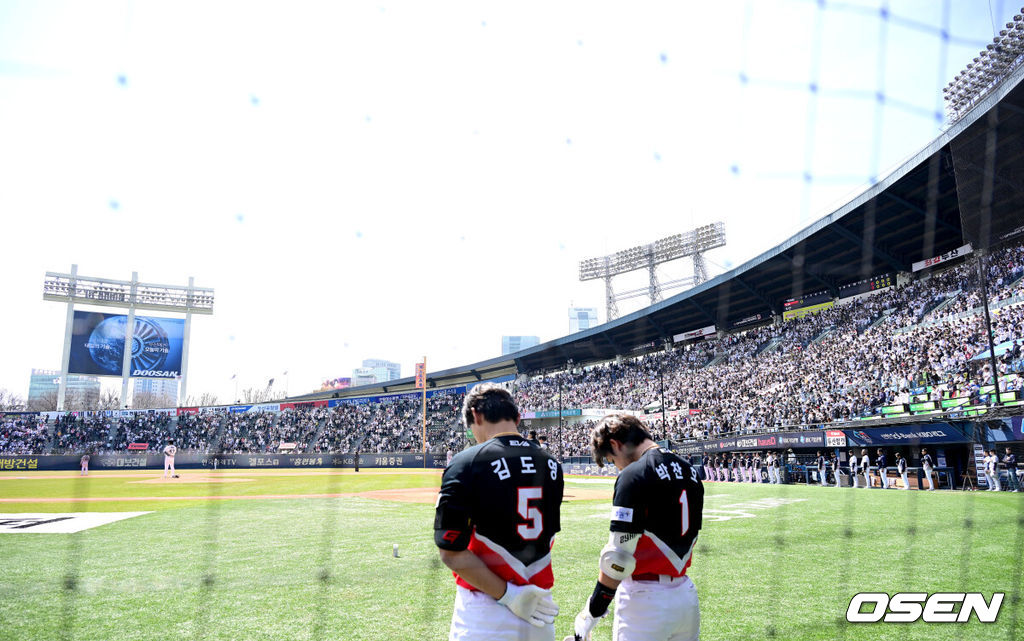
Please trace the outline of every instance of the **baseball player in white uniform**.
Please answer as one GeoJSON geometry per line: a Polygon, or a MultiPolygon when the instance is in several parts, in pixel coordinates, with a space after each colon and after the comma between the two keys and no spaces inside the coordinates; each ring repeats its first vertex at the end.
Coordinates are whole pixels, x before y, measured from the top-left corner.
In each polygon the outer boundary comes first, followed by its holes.
{"type": "Polygon", "coordinates": [[[600,467],[607,459],[620,470],[614,489],[609,541],[601,551],[598,579],[593,592],[574,621],[574,636],[566,637],[567,641],[589,641],[596,623],[606,615],[611,601],[615,601],[613,636],[614,641],[698,641],[700,617],[696,588],[687,574],[698,533],[701,527],[704,492],[698,471],[672,452],[657,445],[638,418],[628,415],[616,414],[605,417],[592,431],[592,448],[595,461],[600,467]]]}
{"type": "Polygon", "coordinates": [[[848,453],[848,459],[852,488],[857,488],[859,485],[859,477],[858,458],[854,450],[850,450],[848,453]]]}
{"type": "Polygon", "coordinates": [[[860,467],[864,475],[865,481],[865,488],[872,488],[872,483],[869,470],[870,466],[870,459],[866,449],[862,449],[861,455],[861,463],[860,467]]]}
{"type": "Polygon", "coordinates": [[[990,491],[1001,491],[1001,484],[999,476],[998,458],[994,450],[989,450],[985,460],[986,475],[990,480],[990,491]]]}
{"type": "Polygon", "coordinates": [[[168,443],[163,450],[164,456],[164,473],[163,478],[167,478],[169,473],[172,478],[176,477],[176,473],[174,465],[174,461],[177,449],[172,438],[168,443]]]}
{"type": "Polygon", "coordinates": [[[909,490],[909,486],[907,462],[905,458],[900,453],[896,453],[897,465],[897,469],[902,481],[904,490],[909,490]]]}
{"type": "Polygon", "coordinates": [[[933,471],[933,466],[932,457],[927,452],[927,448],[921,448],[921,457],[922,467],[929,487],[929,491],[933,491],[935,490],[933,478],[932,479],[933,471]]]}

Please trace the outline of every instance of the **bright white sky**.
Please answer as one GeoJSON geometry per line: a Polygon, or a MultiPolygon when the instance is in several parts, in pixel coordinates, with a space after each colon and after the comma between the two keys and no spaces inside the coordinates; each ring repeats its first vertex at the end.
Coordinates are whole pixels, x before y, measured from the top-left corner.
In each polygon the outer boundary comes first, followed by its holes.
{"type": "MultiPolygon", "coordinates": [[[[430,372],[498,356],[502,334],[536,334],[546,341],[567,334],[569,302],[604,309],[602,282],[578,283],[578,261],[722,219],[729,245],[708,255],[714,274],[749,259],[832,209],[937,136],[942,88],[1012,15],[1017,5],[995,0],[897,0],[884,20],[877,1],[750,0],[745,2],[369,2],[81,2],[0,0],[0,211],[5,235],[0,261],[5,287],[0,387],[26,396],[31,367],[59,369],[66,308],[41,300],[44,271],[68,271],[75,262],[83,275],[184,284],[189,276],[216,290],[215,315],[193,320],[189,392],[212,392],[229,403],[238,371],[242,388],[288,379],[291,394],[311,391],[324,379],[348,375],[366,357],[399,361],[405,376],[425,354],[430,372]],[[949,42],[939,35],[948,5],[949,42]]],[[[660,271],[663,282],[691,274],[685,260],[660,271]]],[[[642,274],[615,284],[621,290],[644,286],[642,274]]]]}

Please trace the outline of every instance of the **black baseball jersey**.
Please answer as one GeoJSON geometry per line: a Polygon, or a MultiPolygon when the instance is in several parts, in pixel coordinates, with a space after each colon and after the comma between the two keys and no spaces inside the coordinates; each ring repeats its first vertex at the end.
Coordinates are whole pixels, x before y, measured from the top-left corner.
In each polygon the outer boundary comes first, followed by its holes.
{"type": "Polygon", "coordinates": [[[615,483],[611,531],[641,534],[635,553],[636,565],[633,575],[646,574],[663,574],[677,577],[685,575],[691,561],[692,548],[702,524],[704,489],[696,469],[667,449],[652,447],[620,473],[615,483]]]}
{"type": "Polygon", "coordinates": [[[887,467],[887,460],[885,454],[880,454],[876,460],[876,465],[879,470],[880,474],[885,470],[881,469],[887,467]]]}
{"type": "Polygon", "coordinates": [[[906,471],[907,467],[906,459],[900,457],[897,462],[897,466],[898,472],[902,474],[902,473],[906,471]]]}
{"type": "Polygon", "coordinates": [[[826,459],[822,456],[818,456],[816,459],[817,470],[826,470],[826,459]]]}
{"type": "Polygon", "coordinates": [[[922,465],[925,469],[933,469],[933,460],[930,454],[924,454],[921,459],[922,465]]]}
{"type": "MultiPolygon", "coordinates": [[[[546,589],[553,585],[550,554],[554,536],[560,529],[560,512],[564,483],[561,466],[550,454],[533,442],[515,435],[501,435],[456,454],[445,471],[437,501],[434,527],[436,544],[439,548],[457,551],[469,549],[500,577],[517,585],[534,584],[546,589]]],[[[458,584],[469,589],[475,588],[455,573],[458,584]]]]}

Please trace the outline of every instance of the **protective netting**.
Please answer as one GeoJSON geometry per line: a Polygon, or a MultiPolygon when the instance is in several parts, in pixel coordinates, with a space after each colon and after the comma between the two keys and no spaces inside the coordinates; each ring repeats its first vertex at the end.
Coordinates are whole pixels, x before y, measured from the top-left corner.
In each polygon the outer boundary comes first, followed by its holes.
{"type": "MultiPolygon", "coordinates": [[[[523,409],[560,413],[578,399],[605,398],[607,407],[654,413],[653,434],[675,444],[736,436],[743,427],[757,424],[750,432],[768,434],[832,420],[864,418],[841,404],[816,408],[809,395],[814,383],[793,375],[790,388],[774,381],[769,407],[752,402],[747,425],[738,424],[727,401],[715,397],[714,380],[740,380],[739,364],[761,357],[780,369],[797,361],[793,354],[857,348],[836,338],[846,332],[880,352],[896,347],[912,352],[961,341],[947,350],[915,372],[912,388],[940,387],[959,377],[949,392],[992,383],[991,359],[955,358],[956,347],[996,344],[988,338],[1021,336],[1012,302],[1019,294],[1019,233],[1024,227],[1024,102],[1019,91],[1001,95],[985,113],[927,159],[927,178],[906,208],[918,210],[926,222],[919,255],[934,257],[937,236],[949,231],[940,213],[952,198],[959,207],[965,242],[989,253],[982,272],[969,261],[922,274],[900,274],[915,281],[876,309],[866,305],[861,316],[824,315],[773,330],[759,319],[746,337],[724,339],[725,347],[654,345],[637,354],[624,344],[620,363],[586,371],[570,360],[548,372],[532,371],[511,387],[523,409]],[[687,394],[715,408],[706,423],[667,417],[667,403],[677,412],[688,409],[687,394]],[[994,307],[991,329],[978,311],[987,297],[994,307]],[[758,412],[779,418],[758,423],[758,412]],[[983,293],[979,274],[991,280],[983,293]]],[[[897,154],[887,147],[895,129],[908,126],[942,129],[943,105],[939,92],[907,94],[901,88],[917,75],[941,87],[969,52],[985,46],[988,33],[961,33],[954,17],[984,12],[995,29],[1013,13],[1005,2],[919,3],[747,0],[737,12],[740,26],[736,67],[725,70],[754,114],[766,98],[804,111],[803,131],[788,130],[777,150],[779,166],[751,157],[742,138],[724,154],[723,173],[744,178],[752,175],[770,199],[777,181],[797,181],[794,219],[806,225],[829,195],[884,179],[897,154]],[[789,59],[802,69],[780,68],[775,76],[758,63],[759,47],[779,42],[763,15],[789,11],[809,33],[789,59]],[[875,36],[871,59],[841,61],[843,24],[875,36]],[[930,65],[902,72],[892,51],[904,51],[908,40],[934,50],[930,65]],[[837,168],[820,160],[822,146],[847,144],[864,162],[837,168]],[[846,68],[854,81],[836,82],[846,68]],[[851,134],[831,125],[844,119],[851,134]]],[[[709,523],[694,563],[708,599],[705,638],[864,638],[843,616],[853,594],[872,587],[859,568],[867,564],[900,580],[882,584],[913,592],[921,585],[963,592],[994,587],[985,580],[994,565],[1010,568],[1001,628],[1007,639],[1018,638],[1024,546],[1024,504],[989,506],[973,493],[942,517],[948,531],[937,537],[932,517],[944,508],[912,490],[872,518],[888,527],[865,525],[863,510],[881,510],[872,495],[846,488],[818,499],[814,510],[805,509],[805,488],[796,485],[813,473],[774,487],[772,509],[748,521],[762,547],[749,551],[729,548],[726,532],[709,523]],[[760,592],[756,624],[745,623],[740,637],[720,622],[730,614],[719,605],[741,596],[722,584],[760,592]],[[790,567],[812,546],[807,523],[813,520],[829,538],[824,558],[815,558],[803,578],[790,567]],[[827,618],[793,624],[800,595],[814,598],[827,618]],[[985,529],[993,524],[992,513],[1017,527],[995,547],[984,545],[985,529]],[[877,558],[872,542],[895,540],[896,558],[877,558]],[[718,582],[726,575],[743,578],[735,583],[718,582]]],[[[388,532],[376,517],[392,508],[342,495],[361,492],[363,480],[327,472],[310,498],[295,499],[286,519],[265,513],[266,524],[245,524],[230,508],[230,486],[214,480],[192,486],[206,500],[188,510],[184,548],[194,562],[173,580],[187,583],[191,639],[222,638],[219,620],[243,618],[226,603],[251,578],[233,567],[265,561],[285,578],[252,592],[287,593],[279,616],[297,618],[296,638],[400,638],[389,617],[410,621],[408,638],[441,638],[451,616],[451,577],[429,542],[430,510],[417,509],[408,528],[423,539],[398,552],[418,561],[405,569],[384,568],[353,541],[369,538],[386,547],[406,526],[388,532]],[[412,576],[401,595],[372,591],[372,577],[386,573],[412,576]],[[274,547],[248,546],[248,557],[237,550],[245,536],[273,542],[274,547]],[[309,552],[298,561],[272,562],[294,546],[309,552]],[[347,611],[384,602],[369,615],[347,611]]],[[[857,263],[809,272],[802,246],[793,251],[783,278],[793,300],[876,275],[879,251],[899,263],[900,253],[880,244],[881,200],[868,202],[861,223],[843,233],[861,250],[857,263]]],[[[379,426],[394,420],[415,421],[415,406],[338,411],[303,434],[312,455],[351,454],[357,447],[391,449],[417,434],[391,433],[379,426]]],[[[69,535],[59,566],[61,600],[50,632],[59,639],[79,638],[102,627],[79,616],[102,589],[97,563],[105,551],[78,533],[69,535]]],[[[580,584],[564,590],[558,635],[565,631],[597,566],[592,555],[556,561],[558,580],[580,584]]],[[[586,456],[588,422],[559,420],[556,427],[538,421],[537,428],[566,459],[586,456]]],[[[454,401],[432,412],[429,433],[441,450],[465,447],[454,401]]],[[[942,490],[956,490],[979,480],[971,455],[949,453],[950,462],[966,475],[942,480],[942,490]]],[[[750,283],[728,283],[709,322],[737,317],[729,298],[754,291],[750,283]]],[[[212,432],[223,446],[255,438],[259,426],[244,426],[241,432],[212,432]]],[[[912,629],[909,638],[968,637],[978,629],[961,627],[946,632],[912,629]]],[[[1009,375],[1021,368],[1011,348],[994,366],[1009,375]]],[[[774,125],[752,117],[735,125],[739,133],[774,125]]],[[[76,485],[74,506],[90,505],[89,484],[76,485]]],[[[594,515],[574,506],[567,509],[577,524],[592,523],[594,515]]],[[[721,516],[751,508],[711,504],[707,513],[721,516]]],[[[813,452],[800,450],[791,463],[802,468],[811,464],[813,452]]],[[[846,448],[842,448],[840,482],[848,480],[846,448]]],[[[991,445],[984,429],[975,433],[977,444],[991,445]]],[[[892,406],[929,401],[888,398],[892,406]]],[[[904,447],[916,467],[921,454],[904,447]]],[[[907,391],[892,383],[893,397],[907,391]]],[[[567,543],[579,535],[565,531],[567,543]]]]}

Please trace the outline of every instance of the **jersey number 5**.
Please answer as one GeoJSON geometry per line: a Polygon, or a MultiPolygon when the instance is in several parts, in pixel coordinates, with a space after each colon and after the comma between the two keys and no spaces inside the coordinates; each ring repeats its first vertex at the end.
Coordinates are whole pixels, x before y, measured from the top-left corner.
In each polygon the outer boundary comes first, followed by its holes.
{"type": "Polygon", "coordinates": [[[529,524],[524,523],[517,526],[517,533],[525,540],[534,540],[539,537],[543,529],[543,516],[541,511],[538,507],[530,506],[530,501],[542,499],[542,487],[520,487],[518,491],[517,509],[520,516],[528,520],[529,524]]]}

